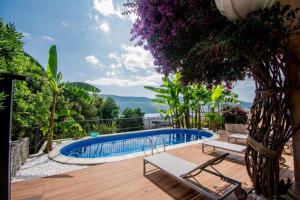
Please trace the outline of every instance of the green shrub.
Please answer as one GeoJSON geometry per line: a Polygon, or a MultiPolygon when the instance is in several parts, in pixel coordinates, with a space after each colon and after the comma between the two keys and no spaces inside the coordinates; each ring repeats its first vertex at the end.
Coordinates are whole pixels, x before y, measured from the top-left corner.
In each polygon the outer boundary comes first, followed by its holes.
{"type": "Polygon", "coordinates": [[[100,134],[112,134],[117,132],[117,130],[116,123],[114,122],[110,122],[112,123],[105,124],[101,124],[93,125],[93,133],[94,131],[96,132],[100,132],[100,134]]]}
{"type": "Polygon", "coordinates": [[[222,129],[224,126],[224,122],[223,118],[221,114],[216,112],[208,112],[204,114],[204,116],[207,120],[207,121],[209,128],[214,130],[215,129],[222,129]]]}

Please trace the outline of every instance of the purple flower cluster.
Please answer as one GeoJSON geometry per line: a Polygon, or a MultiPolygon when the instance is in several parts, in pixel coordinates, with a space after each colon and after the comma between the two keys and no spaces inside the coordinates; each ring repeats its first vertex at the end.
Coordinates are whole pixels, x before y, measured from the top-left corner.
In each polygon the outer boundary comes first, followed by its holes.
{"type": "Polygon", "coordinates": [[[222,115],[224,119],[225,123],[237,123],[244,124],[246,123],[248,118],[247,113],[245,110],[240,107],[235,107],[227,106],[222,109],[222,115]]]}
{"type": "Polygon", "coordinates": [[[131,32],[133,40],[137,41],[136,45],[145,47],[144,49],[149,50],[155,59],[154,63],[157,67],[158,72],[165,74],[180,70],[182,66],[182,60],[189,49],[190,50],[193,46],[194,40],[193,38],[202,27],[209,25],[209,10],[208,8],[211,3],[211,0],[135,0],[127,3],[126,6],[134,10],[138,17],[133,26],[131,32]]]}

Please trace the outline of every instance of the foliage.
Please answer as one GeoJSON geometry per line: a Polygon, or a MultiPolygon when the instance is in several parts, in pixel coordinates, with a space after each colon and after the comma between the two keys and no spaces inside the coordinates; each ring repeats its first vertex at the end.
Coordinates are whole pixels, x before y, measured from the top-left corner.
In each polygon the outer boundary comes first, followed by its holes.
{"type": "Polygon", "coordinates": [[[117,126],[115,122],[113,121],[109,122],[111,123],[103,124],[98,124],[93,126],[94,131],[99,131],[101,135],[102,134],[111,134],[116,133],[117,129],[117,126]]]}
{"type": "Polygon", "coordinates": [[[142,109],[138,107],[136,108],[126,108],[122,113],[122,117],[125,118],[143,118],[143,117],[145,113],[144,113],[140,110],[142,109]]]}
{"type": "Polygon", "coordinates": [[[77,113],[76,111],[72,110],[62,110],[58,111],[57,109],[56,113],[55,118],[57,122],[55,123],[56,133],[57,134],[54,134],[55,139],[66,138],[73,138],[78,139],[76,138],[81,137],[85,136],[84,130],[83,129],[79,123],[74,119],[74,117],[77,113]]]}
{"type": "Polygon", "coordinates": [[[220,84],[216,86],[212,86],[211,89],[208,90],[207,97],[207,103],[209,104],[212,111],[220,105],[220,103],[224,102],[231,103],[237,103],[239,102],[238,97],[238,95],[234,93],[229,90],[223,88],[222,84],[220,84]]]}
{"type": "Polygon", "coordinates": [[[0,110],[4,109],[3,101],[4,101],[7,95],[3,92],[0,92],[0,110]]]}
{"type": "MultiPolygon", "coordinates": [[[[76,112],[72,117],[77,121],[90,120],[99,120],[101,117],[102,99],[99,95],[95,95],[91,98],[94,100],[90,103],[88,103],[73,93],[68,90],[64,89],[63,88],[61,92],[58,96],[57,101],[57,107],[56,109],[58,113],[62,111],[68,110],[72,110],[76,112]]],[[[59,122],[62,119],[58,119],[59,122]]]]}
{"type": "Polygon", "coordinates": [[[248,118],[247,116],[247,112],[240,107],[236,106],[237,107],[227,106],[222,109],[222,115],[224,119],[224,122],[227,123],[244,124],[246,123],[248,118]]]}
{"type": "MultiPolygon", "coordinates": [[[[68,90],[69,91],[77,96],[87,103],[92,103],[92,98],[90,94],[95,93],[99,93],[100,91],[99,89],[93,86],[86,83],[76,82],[68,83],[70,82],[64,83],[62,84],[62,73],[57,71],[57,55],[56,46],[52,45],[49,50],[48,64],[47,69],[47,76],[49,87],[51,88],[52,94],[52,101],[51,106],[49,130],[47,136],[47,151],[51,151],[52,149],[53,132],[54,128],[54,123],[56,107],[57,99],[60,92],[64,89],[68,90]]],[[[77,127],[79,127],[78,124],[77,127]]]]}
{"type": "MultiPolygon", "coordinates": [[[[13,24],[3,24],[2,20],[0,20],[0,72],[23,75],[28,77],[28,81],[15,81],[14,94],[13,120],[12,139],[19,139],[20,137],[27,136],[30,140],[35,136],[31,133],[33,129],[38,126],[47,124],[49,108],[51,97],[48,96],[49,88],[45,81],[45,72],[41,65],[28,54],[23,51],[22,34],[17,32],[13,24]]],[[[2,99],[3,97],[3,93],[1,93],[2,99]]]]}
{"type": "MultiPolygon", "coordinates": [[[[190,127],[190,113],[192,110],[192,119],[194,111],[196,120],[192,120],[192,126],[200,128],[201,126],[201,109],[204,105],[208,105],[210,108],[212,113],[215,113],[216,108],[219,108],[220,104],[225,102],[236,103],[238,102],[238,95],[232,92],[231,93],[232,85],[226,82],[225,86],[219,84],[216,86],[207,87],[207,86],[200,84],[189,84],[185,85],[181,83],[181,75],[177,72],[173,78],[165,77],[162,79],[163,83],[161,87],[157,88],[155,87],[145,86],[145,88],[150,90],[156,92],[156,98],[152,101],[155,103],[163,104],[168,106],[168,110],[158,109],[161,113],[168,117],[175,117],[175,122],[177,127],[184,126],[188,128],[190,127]],[[183,102],[181,101],[181,97],[183,98],[183,102]],[[184,115],[184,123],[182,120],[184,115]]],[[[218,117],[209,117],[210,120],[218,119],[218,117]]],[[[213,121],[209,124],[215,124],[213,121]]]]}
{"type": "Polygon", "coordinates": [[[138,17],[135,22],[131,31],[132,35],[132,40],[137,40],[137,45],[144,46],[145,49],[149,50],[155,59],[155,63],[158,67],[158,71],[164,74],[168,74],[180,70],[185,81],[197,81],[202,83],[217,84],[222,81],[229,82],[243,79],[246,75],[250,75],[250,70],[253,63],[257,58],[268,61],[271,59],[272,50],[279,49],[287,45],[282,43],[292,32],[299,28],[300,24],[295,18],[295,14],[298,10],[290,10],[288,6],[282,6],[278,3],[269,10],[258,11],[249,15],[247,19],[234,22],[227,20],[217,9],[214,1],[204,0],[174,1],[166,1],[130,0],[124,5],[128,7],[127,13],[135,12],[138,17]],[[282,22],[289,21],[288,25],[282,22]]]}
{"type": "Polygon", "coordinates": [[[255,11],[249,14],[246,19],[232,22],[223,17],[216,7],[214,1],[204,0],[174,1],[164,0],[160,1],[134,0],[125,4],[138,16],[132,30],[133,38],[138,40],[138,44],[150,50],[155,59],[155,63],[159,66],[159,72],[166,74],[177,71],[181,72],[186,82],[197,82],[215,85],[223,81],[228,82],[242,79],[251,73],[256,83],[257,91],[255,101],[252,107],[252,117],[249,128],[249,133],[247,149],[245,158],[248,173],[252,180],[256,191],[263,194],[267,199],[278,198],[279,174],[278,160],[280,156],[270,156],[262,153],[257,143],[271,152],[281,152],[284,145],[292,136],[297,129],[293,125],[291,117],[298,120],[295,114],[298,110],[289,106],[295,104],[297,99],[291,100],[291,91],[298,87],[296,84],[299,65],[299,57],[295,56],[295,52],[290,49],[292,41],[290,35],[299,33],[300,27],[299,8],[293,9],[288,6],[280,5],[279,2],[269,9],[255,11]],[[296,73],[290,72],[294,69],[296,73]]]}
{"type": "Polygon", "coordinates": [[[221,117],[220,114],[215,112],[215,109],[219,107],[221,103],[235,103],[239,102],[237,98],[239,97],[237,96],[239,95],[235,94],[222,86],[222,84],[220,84],[216,86],[213,85],[210,90],[209,89],[207,94],[208,94],[206,98],[207,103],[210,107],[211,111],[207,117],[209,120],[209,125],[210,129],[215,130],[219,127],[222,120],[219,119],[223,117],[221,117]]]}
{"type": "Polygon", "coordinates": [[[166,117],[170,117],[174,116],[175,118],[175,122],[177,127],[180,127],[180,121],[182,117],[182,113],[180,111],[181,106],[180,99],[180,93],[182,89],[180,80],[181,76],[179,73],[176,73],[174,77],[172,79],[166,76],[167,77],[162,78],[162,83],[161,87],[158,88],[149,86],[145,86],[145,88],[154,92],[156,92],[156,97],[153,101],[154,103],[168,105],[168,109],[167,110],[163,110],[158,108],[158,111],[165,115],[166,117]]]}
{"type": "Polygon", "coordinates": [[[137,108],[127,108],[122,112],[122,116],[120,121],[117,122],[121,122],[122,124],[119,124],[119,125],[121,128],[129,131],[134,130],[140,130],[144,129],[144,123],[143,118],[145,113],[143,113],[139,107],[137,108]],[[127,120],[125,119],[128,119],[128,123],[126,122],[127,120]],[[125,121],[125,123],[122,123],[123,122],[124,119],[125,121]]]}
{"type": "Polygon", "coordinates": [[[208,123],[208,127],[210,127],[212,129],[223,129],[224,125],[224,121],[222,115],[220,113],[216,112],[208,112],[204,114],[204,117],[208,120],[206,120],[208,123]]]}
{"type": "Polygon", "coordinates": [[[20,57],[19,56],[23,54],[23,49],[22,34],[17,32],[14,25],[10,23],[6,24],[4,24],[2,19],[0,17],[0,72],[6,72],[13,73],[17,72],[18,64],[17,66],[16,59],[20,57]]]}
{"type": "Polygon", "coordinates": [[[118,106],[113,99],[114,98],[108,97],[103,103],[103,105],[101,109],[102,117],[104,119],[114,119],[118,117],[119,115],[119,108],[118,106]]]}
{"type": "Polygon", "coordinates": [[[137,45],[144,46],[144,48],[150,51],[155,60],[155,65],[158,66],[158,71],[164,74],[174,73],[179,70],[183,73],[184,80],[189,81],[198,80],[204,83],[211,83],[225,81],[235,81],[243,78],[248,70],[246,65],[238,65],[239,60],[235,60],[236,56],[227,61],[222,58],[224,51],[224,43],[222,34],[231,23],[223,17],[217,9],[214,1],[206,0],[172,1],[162,0],[163,1],[133,0],[128,2],[124,5],[129,8],[129,12],[135,12],[138,17],[133,26],[131,31],[132,35],[132,40],[137,40],[137,45]],[[233,66],[231,61],[235,61],[233,66]]]}

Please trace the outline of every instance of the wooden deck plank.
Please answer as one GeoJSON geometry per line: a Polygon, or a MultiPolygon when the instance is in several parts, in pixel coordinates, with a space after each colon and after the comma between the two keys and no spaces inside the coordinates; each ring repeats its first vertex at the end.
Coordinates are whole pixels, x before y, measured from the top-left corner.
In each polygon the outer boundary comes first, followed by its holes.
{"type": "MultiPolygon", "coordinates": [[[[50,200],[54,199],[57,200],[79,200],[83,199],[87,200],[106,199],[147,199],[151,200],[168,199],[207,199],[193,190],[186,187],[169,176],[160,171],[149,174],[145,177],[143,175],[143,166],[142,157],[115,162],[102,164],[63,174],[32,180],[12,183],[12,199],[17,200],[41,199],[50,200]]],[[[248,190],[251,188],[251,183],[246,171],[241,155],[231,153],[230,157],[217,166],[217,169],[226,175],[242,182],[245,189],[248,190]]],[[[203,154],[200,145],[192,145],[168,151],[169,153],[195,163],[200,164],[212,158],[222,151],[214,152],[210,154],[203,154]]],[[[204,185],[216,191],[223,187],[226,187],[225,183],[220,181],[208,174],[202,174],[196,178],[204,185]]],[[[285,156],[288,165],[281,167],[281,176],[293,178],[293,171],[292,156],[285,156]]],[[[227,199],[235,199],[234,194],[227,199]]]]}

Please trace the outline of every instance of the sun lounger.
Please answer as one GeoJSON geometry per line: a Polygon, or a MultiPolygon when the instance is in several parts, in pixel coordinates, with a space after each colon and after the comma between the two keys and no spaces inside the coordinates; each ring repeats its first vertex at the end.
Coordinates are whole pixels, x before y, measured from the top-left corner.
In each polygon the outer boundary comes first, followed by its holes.
{"type": "Polygon", "coordinates": [[[248,135],[247,134],[235,133],[234,134],[230,134],[228,137],[228,142],[232,141],[230,140],[233,139],[235,140],[236,143],[238,139],[243,140],[247,140],[248,135]]]}
{"type": "Polygon", "coordinates": [[[245,153],[246,147],[247,146],[242,145],[234,144],[226,142],[219,141],[213,140],[209,141],[204,141],[202,144],[202,152],[204,152],[204,148],[208,146],[213,147],[214,151],[217,148],[222,149],[239,153],[245,153]]]}
{"type": "Polygon", "coordinates": [[[210,160],[200,165],[197,165],[193,163],[174,156],[167,153],[161,153],[153,156],[144,157],[144,176],[146,176],[146,164],[150,164],[164,172],[174,178],[178,181],[193,189],[209,198],[216,200],[223,199],[227,196],[234,191],[239,199],[246,199],[247,194],[241,187],[241,183],[237,181],[225,176],[215,169],[213,165],[219,164],[229,154],[225,154],[210,160]],[[204,171],[214,175],[218,177],[223,181],[230,183],[230,185],[225,192],[221,192],[217,193],[210,190],[194,180],[193,178],[201,173],[203,171],[204,171]],[[207,169],[209,166],[214,170],[207,169]]]}

